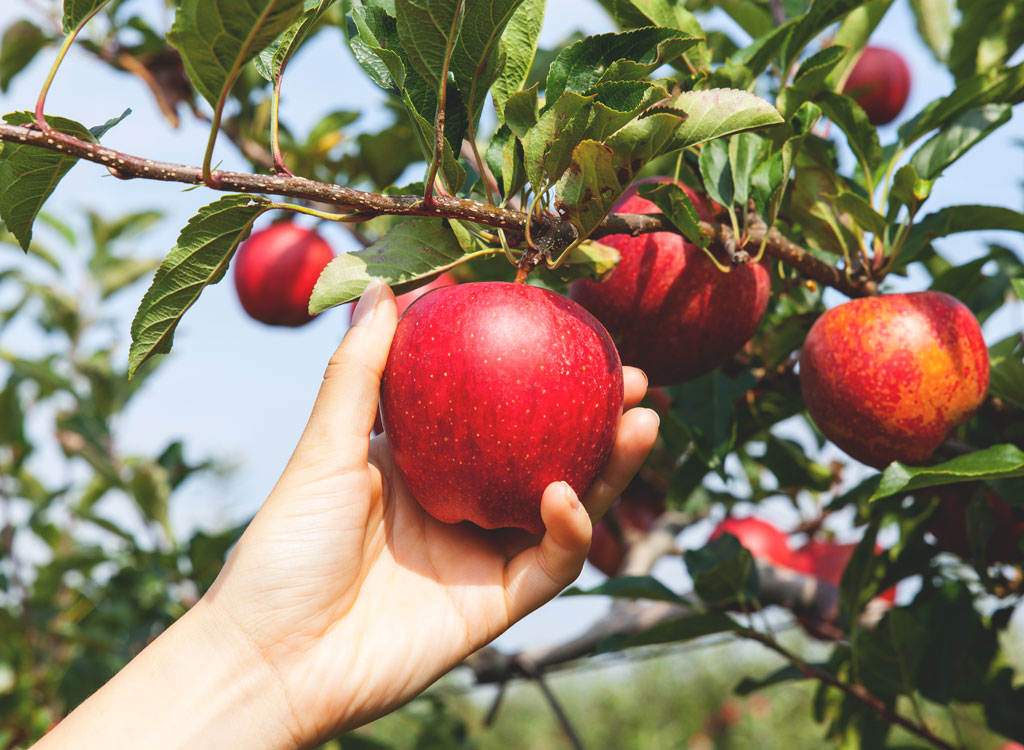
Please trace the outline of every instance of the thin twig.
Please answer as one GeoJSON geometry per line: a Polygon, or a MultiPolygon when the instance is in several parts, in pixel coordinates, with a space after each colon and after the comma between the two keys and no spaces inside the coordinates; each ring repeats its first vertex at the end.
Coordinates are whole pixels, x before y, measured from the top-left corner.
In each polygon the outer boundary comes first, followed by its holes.
{"type": "Polygon", "coordinates": [[[542,693],[549,704],[558,721],[569,740],[575,750],[585,750],[582,741],[560,703],[547,684],[540,670],[527,660],[519,659],[518,662],[520,667],[525,674],[536,682],[542,693]]]}

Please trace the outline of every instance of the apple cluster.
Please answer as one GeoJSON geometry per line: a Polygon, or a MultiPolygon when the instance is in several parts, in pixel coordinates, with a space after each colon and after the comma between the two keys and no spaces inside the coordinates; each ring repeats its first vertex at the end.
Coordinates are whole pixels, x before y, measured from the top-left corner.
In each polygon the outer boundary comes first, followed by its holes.
{"type": "MultiPolygon", "coordinates": [[[[568,297],[534,286],[496,282],[459,283],[447,273],[398,300],[400,319],[381,385],[381,421],[401,474],[428,513],[445,522],[469,521],[485,528],[517,527],[536,534],[544,531],[539,510],[541,492],[551,482],[564,479],[582,496],[609,457],[623,406],[623,364],[644,369],[652,386],[678,385],[712,371],[739,352],[759,328],[770,300],[770,277],[762,263],[739,265],[724,273],[706,252],[676,233],[659,232],[637,236],[613,235],[601,241],[619,251],[622,260],[605,281],[579,280],[571,284],[568,297]]],[[[855,299],[824,312],[810,329],[799,358],[800,383],[807,410],[824,435],[853,458],[880,469],[895,461],[924,464],[953,429],[968,420],[988,393],[989,358],[978,322],[968,308],[949,295],[932,291],[855,299]]],[[[269,325],[297,326],[310,321],[306,304],[319,275],[334,253],[317,232],[285,221],[255,233],[238,249],[234,276],[241,304],[252,317],[269,325]]],[[[725,521],[715,533],[734,532],[758,559],[838,583],[853,546],[814,542],[792,552],[786,536],[761,520],[725,521]]],[[[663,496],[637,479],[607,517],[595,525],[590,560],[608,576],[620,573],[630,535],[648,533],[665,509],[663,496]]],[[[943,547],[966,556],[965,505],[950,500],[936,516],[932,530],[943,547]]],[[[612,210],[631,214],[658,213],[657,206],[638,195],[634,184],[612,210]]],[[[724,210],[704,195],[683,187],[702,220],[712,222],[724,210]]],[[[1015,554],[1019,530],[992,545],[994,560],[1015,554]]],[[[857,66],[873,64],[875,50],[868,47],[857,66]]],[[[1007,507],[996,497],[991,506],[1001,520],[1007,507]]],[[[856,67],[849,86],[859,81],[856,67]]]]}

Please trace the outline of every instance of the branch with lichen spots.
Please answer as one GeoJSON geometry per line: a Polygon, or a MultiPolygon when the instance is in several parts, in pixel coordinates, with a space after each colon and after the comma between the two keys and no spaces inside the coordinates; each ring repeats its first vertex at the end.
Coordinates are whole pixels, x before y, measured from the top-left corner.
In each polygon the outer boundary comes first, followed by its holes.
{"type": "MultiPolygon", "coordinates": [[[[371,217],[381,215],[427,216],[461,220],[520,233],[525,230],[527,217],[524,212],[450,196],[437,195],[430,204],[417,195],[385,196],[298,177],[213,170],[213,189],[231,192],[275,195],[328,204],[350,213],[371,217]]],[[[146,179],[195,185],[204,184],[202,168],[139,157],[54,131],[44,133],[27,126],[0,124],[0,141],[29,145],[66,154],[104,166],[115,176],[122,179],[146,179]]],[[[875,282],[863,279],[854,280],[782,235],[777,228],[752,227],[743,249],[757,249],[767,233],[766,253],[793,267],[806,277],[822,285],[833,287],[851,297],[869,295],[878,292],[875,282]]],[[[653,232],[677,232],[674,226],[660,215],[610,214],[591,235],[594,240],[613,234],[638,235],[653,232]]],[[[701,221],[701,230],[715,243],[736,243],[728,226],[701,221]]],[[[541,225],[543,233],[556,232],[563,220],[547,214],[534,222],[541,225]]]]}

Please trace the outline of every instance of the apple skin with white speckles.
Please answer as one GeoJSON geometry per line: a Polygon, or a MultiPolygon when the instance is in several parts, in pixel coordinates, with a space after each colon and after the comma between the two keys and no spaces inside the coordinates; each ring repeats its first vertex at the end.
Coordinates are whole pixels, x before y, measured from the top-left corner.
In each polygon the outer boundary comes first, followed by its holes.
{"type": "Polygon", "coordinates": [[[800,358],[801,389],[809,413],[820,430],[844,452],[864,463],[881,469],[894,461],[919,465],[927,460],[952,429],[968,420],[984,400],[989,384],[989,356],[978,322],[969,309],[955,298],[940,292],[930,291],[856,299],[824,312],[809,331],[800,358]]]}
{"type": "MultiPolygon", "coordinates": [[[[739,265],[727,273],[720,271],[702,249],[675,233],[659,232],[634,237],[626,234],[606,236],[599,241],[618,250],[622,259],[606,280],[599,282],[584,279],[573,282],[569,295],[597,317],[605,325],[619,349],[623,363],[644,370],[651,386],[674,385],[692,380],[722,364],[743,347],[755,333],[766,310],[770,294],[770,277],[762,264],[739,265]]],[[[635,214],[659,213],[657,206],[636,194],[635,184],[612,210],[616,212],[635,214]]],[[[711,221],[714,203],[684,187],[702,220],[711,221]]]]}
{"type": "Polygon", "coordinates": [[[608,333],[590,314],[564,296],[536,287],[498,282],[481,282],[441,288],[419,298],[400,320],[382,379],[380,402],[385,430],[398,467],[410,490],[427,513],[446,523],[469,521],[485,528],[517,527],[539,534],[544,528],[539,511],[542,492],[553,481],[566,481],[581,498],[609,457],[623,408],[623,379],[620,358],[608,333]]]}

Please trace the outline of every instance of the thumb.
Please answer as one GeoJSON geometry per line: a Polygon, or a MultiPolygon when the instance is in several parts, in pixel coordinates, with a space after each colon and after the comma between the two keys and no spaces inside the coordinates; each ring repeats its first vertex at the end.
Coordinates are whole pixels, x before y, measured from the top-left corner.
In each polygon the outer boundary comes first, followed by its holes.
{"type": "Polygon", "coordinates": [[[329,456],[333,470],[365,468],[368,458],[369,437],[377,412],[381,376],[385,367],[397,323],[397,311],[394,295],[388,286],[375,278],[365,289],[353,313],[350,328],[329,362],[310,417],[295,453],[305,459],[317,464],[322,456],[329,456]]]}
{"type": "Polygon", "coordinates": [[[570,486],[564,482],[555,482],[546,488],[541,501],[541,513],[546,531],[540,543],[521,552],[509,561],[506,567],[506,598],[510,617],[509,626],[551,599],[576,579],[582,569],[591,541],[592,527],[588,513],[570,486]]]}

